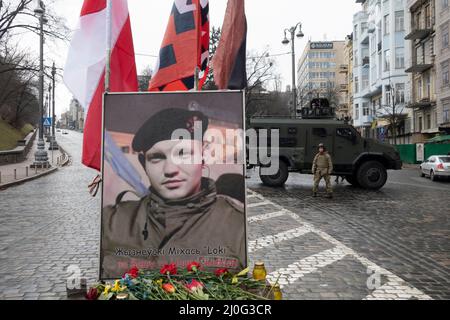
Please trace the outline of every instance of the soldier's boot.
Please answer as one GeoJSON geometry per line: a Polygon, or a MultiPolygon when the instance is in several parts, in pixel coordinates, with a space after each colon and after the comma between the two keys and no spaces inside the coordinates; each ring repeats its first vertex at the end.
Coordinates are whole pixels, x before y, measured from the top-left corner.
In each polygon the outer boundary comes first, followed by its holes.
{"type": "Polygon", "coordinates": [[[333,198],[333,194],[331,193],[327,193],[326,198],[331,198],[329,199],[333,198]]]}
{"type": "Polygon", "coordinates": [[[312,196],[315,197],[317,197],[317,192],[313,192],[312,196]]]}

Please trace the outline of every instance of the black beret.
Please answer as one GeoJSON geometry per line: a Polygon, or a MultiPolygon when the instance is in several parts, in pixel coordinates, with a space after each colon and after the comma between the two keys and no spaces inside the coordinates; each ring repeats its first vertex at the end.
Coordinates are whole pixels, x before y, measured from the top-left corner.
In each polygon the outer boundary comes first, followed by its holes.
{"type": "Polygon", "coordinates": [[[203,140],[203,136],[206,131],[209,124],[208,118],[201,111],[193,111],[177,108],[171,108],[160,111],[147,120],[136,133],[132,143],[133,150],[137,152],[145,152],[152,148],[152,146],[161,141],[170,140],[174,131],[178,129],[186,129],[191,135],[192,141],[196,138],[194,134],[194,126],[195,122],[200,121],[202,122],[202,128],[201,137],[203,140]]]}

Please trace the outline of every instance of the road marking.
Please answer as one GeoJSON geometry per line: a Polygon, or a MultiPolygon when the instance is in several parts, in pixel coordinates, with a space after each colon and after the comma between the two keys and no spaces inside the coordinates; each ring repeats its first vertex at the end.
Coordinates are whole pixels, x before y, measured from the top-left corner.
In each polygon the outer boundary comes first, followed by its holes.
{"type": "Polygon", "coordinates": [[[260,221],[267,220],[272,218],[279,217],[285,215],[285,212],[283,211],[276,211],[278,212],[266,213],[268,214],[263,214],[256,216],[249,217],[248,220],[249,223],[252,223],[260,221]]]}
{"type": "Polygon", "coordinates": [[[427,300],[431,300],[431,297],[430,297],[419,290],[415,288],[406,285],[404,281],[398,282],[400,281],[389,281],[389,282],[373,291],[373,292],[364,298],[364,300],[405,300],[412,299],[427,300]]]}
{"type": "Polygon", "coordinates": [[[265,202],[261,202],[249,204],[247,206],[248,208],[252,208],[256,207],[271,204],[267,201],[263,201],[265,202]]]}
{"type": "Polygon", "coordinates": [[[340,260],[347,256],[350,252],[340,247],[336,247],[331,249],[323,251],[305,258],[292,264],[285,268],[281,268],[271,273],[267,277],[270,283],[275,283],[279,278],[278,282],[281,287],[292,284],[307,274],[314,273],[320,269],[340,260]]]}
{"type": "MultiPolygon", "coordinates": [[[[296,221],[302,225],[301,229],[306,233],[314,233],[336,246],[332,249],[324,251],[312,256],[313,257],[319,255],[322,259],[314,270],[314,266],[309,273],[314,272],[323,267],[341,259],[345,256],[350,256],[357,260],[370,271],[387,277],[390,284],[396,284],[394,294],[392,290],[387,297],[385,291],[381,286],[365,298],[370,299],[384,299],[388,297],[391,299],[404,299],[408,296],[423,300],[433,299],[421,291],[407,284],[407,282],[386,269],[382,268],[366,258],[360,255],[356,252],[328,234],[318,229],[311,224],[303,220],[295,213],[267,199],[263,196],[259,194],[259,198],[263,201],[282,211],[296,221]],[[341,253],[343,256],[339,259],[341,253]],[[332,261],[334,259],[338,260],[332,261]],[[323,263],[330,262],[326,264],[323,263]]],[[[276,277],[271,272],[270,277],[271,281],[276,281],[281,270],[286,273],[290,266],[292,270],[301,270],[302,260],[306,262],[309,256],[291,265],[284,269],[279,269],[276,277]]],[[[280,277],[280,285],[289,285],[301,278],[303,273],[298,272],[298,276],[291,275],[289,279],[280,277]]],[[[257,250],[256,243],[249,242],[249,252],[257,250]],[[255,247],[250,248],[250,244],[255,247]]],[[[260,239],[269,239],[275,236],[268,236],[260,239]]],[[[259,193],[253,191],[255,195],[259,193]]],[[[265,247],[272,244],[262,246],[265,247]]]]}
{"type": "Polygon", "coordinates": [[[299,227],[294,229],[293,229],[280,233],[273,235],[269,235],[255,240],[249,241],[248,247],[248,251],[251,252],[270,246],[274,245],[277,243],[295,238],[299,237],[305,234],[310,232],[309,230],[303,227],[299,227]]]}

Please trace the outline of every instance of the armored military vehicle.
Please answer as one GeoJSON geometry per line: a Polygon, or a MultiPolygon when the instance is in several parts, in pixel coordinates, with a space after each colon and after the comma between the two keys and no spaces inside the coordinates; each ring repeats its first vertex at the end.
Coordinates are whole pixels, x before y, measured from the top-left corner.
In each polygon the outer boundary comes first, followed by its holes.
{"type": "MultiPolygon", "coordinates": [[[[350,184],[367,189],[376,190],[383,187],[387,179],[387,169],[400,170],[402,166],[399,154],[393,146],[370,139],[363,138],[354,127],[344,121],[335,119],[334,110],[330,106],[327,99],[313,99],[309,108],[303,108],[299,119],[276,117],[268,117],[252,118],[249,126],[259,132],[260,129],[273,130],[279,130],[279,169],[275,175],[262,175],[260,169],[260,178],[265,185],[276,187],[284,185],[290,172],[311,173],[313,159],[318,150],[318,144],[323,143],[332,157],[334,168],[332,175],[344,176],[350,184]]],[[[247,151],[255,151],[256,146],[247,145],[247,151]]],[[[247,163],[249,168],[255,165],[247,163]]],[[[261,167],[261,163],[256,164],[261,167]]]]}

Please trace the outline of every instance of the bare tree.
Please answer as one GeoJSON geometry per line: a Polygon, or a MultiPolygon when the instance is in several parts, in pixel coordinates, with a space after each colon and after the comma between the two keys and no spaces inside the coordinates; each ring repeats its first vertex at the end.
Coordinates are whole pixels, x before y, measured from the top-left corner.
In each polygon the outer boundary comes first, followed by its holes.
{"type": "Polygon", "coordinates": [[[147,67],[146,66],[138,77],[138,87],[139,91],[144,92],[148,91],[149,83],[152,77],[153,73],[152,67],[148,66],[147,67]]]}
{"type": "Polygon", "coordinates": [[[382,105],[379,110],[375,110],[375,114],[378,118],[382,118],[388,122],[388,133],[390,133],[394,145],[397,145],[397,140],[398,130],[405,117],[403,113],[405,107],[404,102],[404,94],[396,89],[394,85],[389,81],[389,85],[387,88],[389,94],[385,105],[382,105]]]}
{"type": "MultiPolygon", "coordinates": [[[[209,61],[213,61],[212,60],[218,47],[221,35],[221,27],[217,28],[213,26],[210,33],[209,52],[209,61]]],[[[203,86],[203,90],[217,90],[218,88],[214,80],[214,71],[212,66],[210,62],[209,67],[209,71],[205,82],[203,86]]]]}

